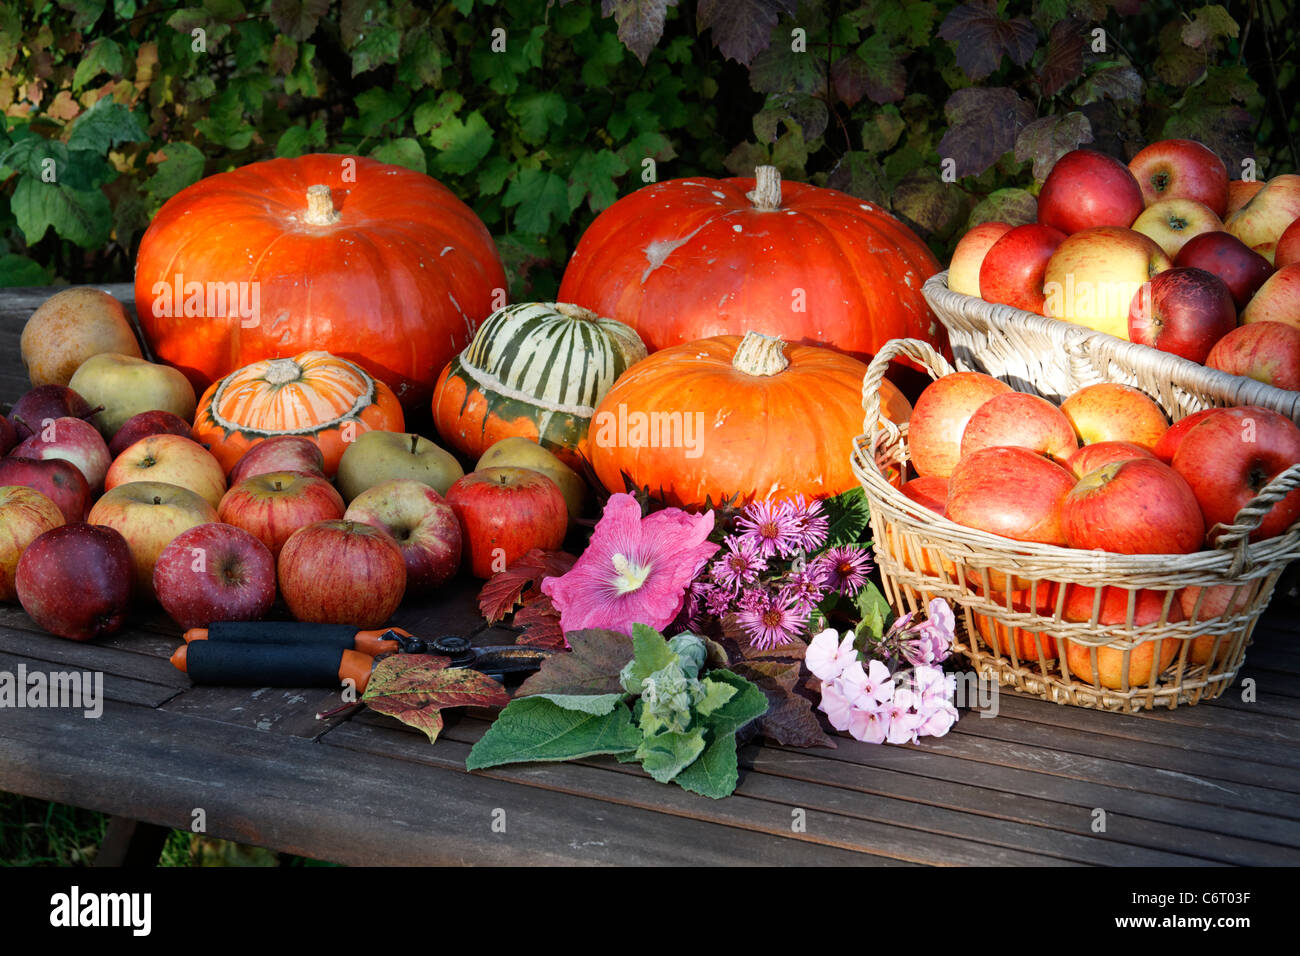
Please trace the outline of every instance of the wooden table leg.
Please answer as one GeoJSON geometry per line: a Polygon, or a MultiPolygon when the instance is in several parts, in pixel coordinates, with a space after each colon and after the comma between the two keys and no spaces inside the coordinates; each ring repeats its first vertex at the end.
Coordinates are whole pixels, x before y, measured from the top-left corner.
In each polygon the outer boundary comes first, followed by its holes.
{"type": "Polygon", "coordinates": [[[94,860],[94,867],[156,867],[163,846],[170,832],[167,828],[119,816],[109,817],[107,831],[94,860]]]}

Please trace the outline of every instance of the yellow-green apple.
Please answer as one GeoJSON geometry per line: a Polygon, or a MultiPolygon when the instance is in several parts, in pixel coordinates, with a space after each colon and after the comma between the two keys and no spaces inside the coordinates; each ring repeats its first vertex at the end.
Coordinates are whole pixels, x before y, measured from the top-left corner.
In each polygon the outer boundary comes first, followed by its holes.
{"type": "Polygon", "coordinates": [[[1062,465],[1026,449],[1018,447],[991,447],[963,456],[950,477],[946,505],[948,518],[957,523],[1016,540],[1064,546],[1066,542],[1060,520],[1060,505],[1075,483],[1075,476],[1062,465]]]}
{"type": "Polygon", "coordinates": [[[1276,321],[1258,321],[1235,329],[1222,338],[1213,348],[1204,363],[1208,367],[1236,375],[1244,376],[1285,390],[1300,391],[1300,328],[1276,321]]]}
{"type": "Polygon", "coordinates": [[[295,618],[301,621],[347,624],[363,629],[374,629],[384,625],[400,605],[406,585],[406,568],[400,547],[387,533],[366,523],[330,519],[297,530],[285,544],[279,555],[277,566],[280,591],[295,618]]]}
{"type": "Polygon", "coordinates": [[[455,482],[447,491],[446,500],[455,513],[462,529],[462,546],[473,574],[482,579],[489,578],[532,549],[554,550],[561,547],[568,524],[568,513],[563,497],[556,483],[542,473],[523,468],[495,467],[473,472],[455,482]]]}
{"type": "Polygon", "coordinates": [[[1195,267],[1214,274],[1227,284],[1239,313],[1245,307],[1257,290],[1273,272],[1273,267],[1266,259],[1226,232],[1213,232],[1194,237],[1186,243],[1174,260],[1174,267],[1195,267]]]}
{"type": "Polygon", "coordinates": [[[1229,184],[1228,202],[1226,211],[1221,218],[1226,219],[1243,207],[1264,185],[1264,180],[1231,180],[1229,184]]]}
{"type": "Polygon", "coordinates": [[[1161,408],[1144,393],[1133,387],[1116,383],[1097,383],[1077,390],[1061,404],[1060,410],[1068,420],[1084,445],[1107,441],[1129,441],[1146,448],[1152,448],[1169,427],[1169,422],[1161,408]]]}
{"type": "Polygon", "coordinates": [[[56,504],[43,494],[25,486],[8,485],[0,487],[0,600],[13,601],[17,596],[14,584],[14,577],[19,560],[24,550],[40,535],[66,523],[63,514],[56,504]]]}
{"type": "MultiPolygon", "coordinates": [[[[971,612],[977,631],[995,653],[1010,657],[1013,651],[1018,661],[1032,663],[1040,662],[1040,649],[1043,660],[1054,660],[1057,656],[1056,639],[1050,634],[1021,627],[1011,627],[986,614],[971,612]]],[[[1037,582],[1034,586],[1010,592],[1009,599],[1011,610],[1025,613],[1035,613],[1048,618],[1054,615],[1057,595],[1060,585],[1050,582],[1037,582]]],[[[992,596],[1003,607],[1007,606],[1008,597],[1005,591],[992,596]]],[[[977,593],[983,589],[976,587],[977,593]]]]}
{"type": "Polygon", "coordinates": [[[539,471],[556,482],[565,498],[571,520],[581,518],[589,495],[588,485],[580,475],[548,450],[540,446],[536,441],[520,436],[514,436],[501,439],[486,450],[475,465],[474,470],[481,470],[488,467],[521,467],[539,471]]]}
{"type": "Polygon", "coordinates": [[[128,544],[120,533],[111,528],[77,522],[59,526],[40,535],[24,550],[15,574],[15,586],[20,604],[37,625],[57,636],[84,641],[119,630],[124,623],[130,599],[132,583],[132,562],[128,544]]]}
{"type": "Polygon", "coordinates": [[[9,414],[9,418],[14,426],[17,439],[21,441],[39,431],[46,420],[68,417],[90,420],[98,410],[89,405],[83,397],[67,386],[51,384],[33,388],[20,397],[14,404],[9,414]]]}
{"type": "Polygon", "coordinates": [[[1150,449],[1129,441],[1104,441],[1081,446],[1064,464],[1079,478],[1106,465],[1115,462],[1138,458],[1152,459],[1156,457],[1150,449]]]}
{"type": "Polygon", "coordinates": [[[1151,456],[1112,462],[1084,475],[1064,499],[1061,516],[1067,543],[1073,548],[1131,554],[1184,554],[1201,550],[1205,535],[1205,526],[1197,500],[1186,480],[1172,468],[1151,456]]]}
{"type": "Polygon", "coordinates": [[[108,446],[111,457],[115,458],[137,441],[153,435],[166,434],[176,435],[193,440],[193,435],[190,423],[169,412],[160,410],[150,410],[132,416],[114,433],[108,446]]]}
{"type": "Polygon", "coordinates": [[[1171,463],[1178,446],[1190,429],[1216,410],[1213,408],[1207,408],[1187,415],[1172,424],[1157,441],[1152,450],[1154,455],[1160,460],[1167,464],[1171,463]]]}
{"type": "Polygon", "coordinates": [[[361,493],[348,506],[344,519],[366,523],[390,534],[401,548],[406,565],[407,594],[429,593],[452,577],[459,568],[462,550],[462,531],[454,510],[438,492],[424,483],[410,479],[397,479],[374,486],[361,493]]]}
{"type": "Polygon", "coordinates": [[[208,523],[193,527],[176,536],[161,552],[154,567],[153,587],[160,604],[181,629],[205,628],[215,621],[249,621],[262,619],[269,610],[276,597],[276,564],[267,547],[255,537],[242,529],[221,523],[208,523]]]}
{"type": "Polygon", "coordinates": [[[422,481],[444,495],[453,483],[463,475],[463,470],[453,455],[424,437],[414,434],[376,430],[363,433],[344,452],[339,462],[336,481],[345,500],[349,501],[368,488],[389,480],[406,478],[422,481]]]}
{"type": "Polygon", "coordinates": [[[50,297],[35,310],[25,324],[20,339],[20,351],[32,385],[56,384],[66,385],[79,366],[93,355],[107,352],[141,356],[140,348],[124,308],[116,298],[98,289],[86,287],[64,289],[50,297]]]}
{"type": "Polygon", "coordinates": [[[1174,267],[1158,274],[1142,286],[1133,299],[1128,318],[1129,340],[1167,352],[1203,364],[1215,343],[1237,327],[1237,308],[1227,284],[1215,274],[1192,267],[1174,267]]]}
{"type": "Polygon", "coordinates": [[[1072,424],[1058,407],[1040,397],[1026,393],[1010,392],[992,397],[978,408],[970,418],[964,430],[960,446],[960,456],[964,458],[982,449],[998,446],[1018,446],[1060,462],[1067,460],[1079,446],[1072,424]]]}
{"type": "Polygon", "coordinates": [[[103,485],[111,460],[108,448],[102,436],[94,426],[80,418],[66,417],[44,420],[39,430],[21,442],[13,451],[14,456],[37,460],[60,459],[68,461],[81,471],[93,493],[103,485]]]}
{"type": "Polygon", "coordinates": [[[68,383],[92,405],[102,405],[103,409],[93,420],[107,440],[129,419],[140,412],[155,410],[168,411],[183,419],[192,420],[196,410],[196,399],[193,387],[183,373],[170,366],[152,363],[136,356],[114,353],[102,353],[90,357],[79,366],[68,383]]]}
{"type": "MultiPolygon", "coordinates": [[[[1127,588],[1103,587],[1099,601],[1096,589],[1080,585],[1068,585],[1061,618],[1074,622],[1090,622],[1094,620],[1094,606],[1097,606],[1096,622],[1105,625],[1126,625],[1129,619],[1130,592],[1127,588]]],[[[1077,679],[1112,689],[1125,687],[1124,672],[1125,652],[1112,647],[1096,647],[1097,661],[1094,671],[1091,646],[1065,640],[1067,670],[1077,679]]],[[[1170,665],[1178,652],[1181,641],[1171,639],[1145,640],[1128,652],[1127,687],[1145,685],[1170,665]]],[[[1166,592],[1144,589],[1134,592],[1132,626],[1141,627],[1157,623],[1164,616],[1166,623],[1176,623],[1184,619],[1178,602],[1172,602],[1166,616],[1164,609],[1166,592]]]]}
{"type": "Polygon", "coordinates": [[[0,485],[21,485],[38,491],[54,502],[64,516],[65,523],[84,521],[93,501],[90,488],[81,472],[70,462],[60,459],[36,460],[15,456],[0,459],[0,485]]]}
{"type": "Polygon", "coordinates": [[[1136,179],[1125,164],[1111,156],[1094,150],[1077,149],[1063,155],[1049,172],[1038,197],[1038,222],[1056,229],[1068,235],[1095,227],[1129,227],[1144,209],[1143,193],[1136,179]]]}
{"type": "Polygon", "coordinates": [[[231,469],[228,477],[231,488],[250,477],[260,474],[290,471],[311,474],[324,478],[324,457],[319,445],[315,442],[302,436],[281,435],[267,438],[248,449],[231,469]]]}
{"type": "Polygon", "coordinates": [[[1279,269],[1292,264],[1300,263],[1300,217],[1280,235],[1275,249],[1274,266],[1279,269]]]}
{"type": "Polygon", "coordinates": [[[1146,236],[1124,227],[1103,226],[1079,231],[1068,236],[1051,257],[1044,276],[1044,314],[1126,339],[1129,309],[1133,298],[1144,282],[1171,266],[1171,261],[1158,244],[1146,236]]]}
{"type": "Polygon", "coordinates": [[[1224,223],[1226,230],[1251,248],[1264,244],[1275,243],[1286,228],[1300,216],[1300,175],[1284,174],[1272,178],[1224,223]]]}
{"type": "Polygon", "coordinates": [[[1173,199],[1191,199],[1209,208],[1217,218],[1227,214],[1229,183],[1226,166],[1214,151],[1196,141],[1184,139],[1168,139],[1153,143],[1138,152],[1127,165],[1139,184],[1145,204],[1149,208],[1163,201],[1173,199]]]}
{"type": "Polygon", "coordinates": [[[177,485],[153,481],[132,481],[110,489],[92,507],[87,519],[92,524],[108,526],[120,532],[130,546],[134,586],[141,597],[153,596],[152,581],[154,566],[163,549],[180,533],[194,526],[218,520],[215,509],[202,497],[193,491],[177,485]]]}
{"type": "Polygon", "coordinates": [[[919,475],[947,478],[960,457],[962,435],[971,417],[982,404],[994,396],[1011,392],[1010,386],[986,374],[977,372],[956,372],[936,380],[926,387],[917,399],[908,426],[908,446],[911,463],[919,475]]]}
{"type": "Polygon", "coordinates": [[[1255,293],[1241,314],[1241,322],[1245,324],[1268,321],[1284,323],[1300,330],[1300,263],[1282,267],[1272,274],[1255,293]]]}
{"type": "Polygon", "coordinates": [[[267,547],[272,555],[277,558],[285,542],[298,529],[320,521],[344,518],[345,506],[341,496],[325,478],[303,472],[268,472],[247,477],[230,488],[220,500],[217,513],[220,520],[251,533],[267,547]]]}
{"type": "MultiPolygon", "coordinates": [[[[1278,474],[1300,461],[1300,429],[1289,418],[1265,408],[1254,406],[1216,409],[1190,429],[1177,446],[1171,466],[1185,478],[1195,494],[1212,537],[1217,537],[1212,528],[1217,524],[1231,524],[1241,510],[1278,474]]],[[[1251,542],[1279,535],[1300,518],[1300,493],[1299,489],[1288,494],[1267,513],[1250,537],[1251,542]]]]}
{"type": "Polygon", "coordinates": [[[1184,244],[1193,237],[1207,232],[1222,231],[1223,225],[1220,219],[1208,206],[1193,199],[1167,199],[1148,206],[1132,225],[1132,229],[1153,239],[1171,258],[1175,257],[1184,244]]]}
{"type": "Polygon", "coordinates": [[[161,434],[147,437],[131,445],[112,462],[105,480],[105,489],[112,489],[129,482],[141,481],[170,483],[186,488],[200,495],[214,508],[219,504],[226,490],[225,473],[217,459],[205,448],[192,440],[177,435],[161,434]]]}
{"type": "Polygon", "coordinates": [[[1065,239],[1065,234],[1053,228],[1037,224],[1027,224],[1010,229],[988,249],[979,271],[980,294],[985,300],[1041,314],[1044,300],[1043,291],[1044,271],[1053,253],[1065,239]]]}
{"type": "Polygon", "coordinates": [[[1012,228],[1010,224],[998,221],[986,221],[970,229],[959,241],[953,252],[948,272],[948,288],[953,291],[976,297],[980,297],[980,269],[985,255],[993,244],[1012,228]]]}

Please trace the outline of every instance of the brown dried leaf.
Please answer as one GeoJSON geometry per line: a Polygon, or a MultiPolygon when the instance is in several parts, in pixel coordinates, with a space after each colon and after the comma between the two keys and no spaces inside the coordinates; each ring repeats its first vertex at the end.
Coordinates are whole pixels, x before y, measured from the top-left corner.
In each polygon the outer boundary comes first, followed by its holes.
{"type": "Polygon", "coordinates": [[[632,638],[618,631],[592,629],[569,632],[566,636],[571,648],[569,652],[554,654],[543,662],[539,670],[520,685],[517,696],[545,693],[585,695],[613,693],[622,691],[619,674],[623,667],[634,657],[632,638]]]}

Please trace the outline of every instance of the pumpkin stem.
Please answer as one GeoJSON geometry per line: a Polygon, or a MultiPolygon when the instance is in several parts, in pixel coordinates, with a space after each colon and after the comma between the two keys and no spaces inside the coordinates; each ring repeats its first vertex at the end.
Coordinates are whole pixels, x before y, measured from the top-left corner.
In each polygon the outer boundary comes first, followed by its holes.
{"type": "Polygon", "coordinates": [[[304,221],[312,225],[328,225],[338,222],[341,216],[333,204],[331,191],[329,185],[318,184],[307,187],[307,211],[304,216],[304,221]]]}
{"type": "Polygon", "coordinates": [[[782,339],[749,330],[738,346],[732,360],[733,368],[753,376],[774,376],[785,370],[789,364],[789,360],[784,356],[783,351],[786,344],[782,339]]]}
{"type": "Polygon", "coordinates": [[[594,311],[578,305],[569,303],[555,303],[555,311],[571,319],[595,322],[600,318],[599,314],[594,311]]]}
{"type": "Polygon", "coordinates": [[[773,166],[757,166],[755,176],[756,184],[754,189],[746,194],[746,198],[750,200],[755,209],[762,211],[777,211],[781,205],[781,177],[778,169],[773,166]]]}
{"type": "Polygon", "coordinates": [[[263,377],[268,384],[277,386],[286,384],[298,380],[301,376],[301,369],[293,359],[274,359],[269,361],[267,369],[263,377]]]}

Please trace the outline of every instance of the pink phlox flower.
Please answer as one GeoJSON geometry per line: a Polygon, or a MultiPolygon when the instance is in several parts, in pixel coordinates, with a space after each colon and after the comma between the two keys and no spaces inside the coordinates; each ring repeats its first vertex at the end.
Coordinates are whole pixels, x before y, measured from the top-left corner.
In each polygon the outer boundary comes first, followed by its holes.
{"type": "Polygon", "coordinates": [[[831,681],[823,684],[818,709],[825,713],[832,727],[840,732],[849,729],[854,692],[851,688],[844,686],[838,681],[831,681]]]}
{"type": "Polygon", "coordinates": [[[887,742],[895,744],[914,742],[918,739],[918,730],[926,718],[915,710],[920,703],[920,698],[907,688],[898,688],[890,702],[885,707],[889,716],[889,726],[887,742]]]}
{"type": "Polygon", "coordinates": [[[858,661],[858,654],[853,645],[854,637],[853,632],[845,632],[841,641],[840,635],[832,628],[827,628],[816,635],[810,643],[805,654],[805,664],[812,674],[824,682],[835,680],[849,665],[858,661]]]}
{"type": "Polygon", "coordinates": [[[889,731],[889,719],[888,712],[883,709],[867,710],[869,709],[854,708],[849,715],[848,728],[849,733],[857,740],[868,743],[880,744],[886,741],[889,731]]]}

